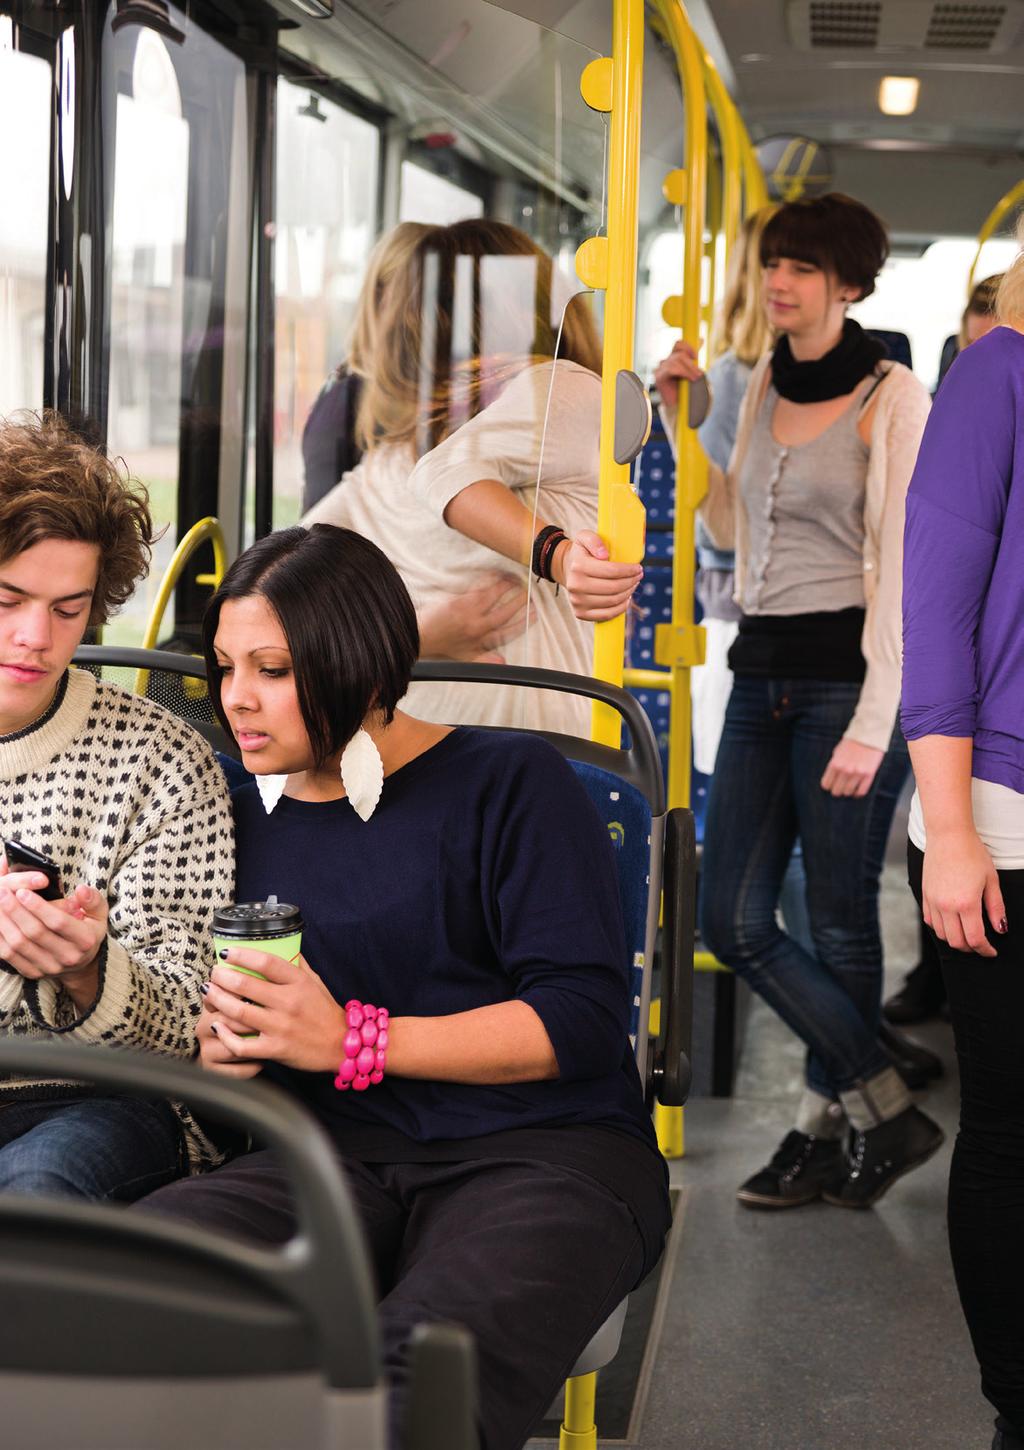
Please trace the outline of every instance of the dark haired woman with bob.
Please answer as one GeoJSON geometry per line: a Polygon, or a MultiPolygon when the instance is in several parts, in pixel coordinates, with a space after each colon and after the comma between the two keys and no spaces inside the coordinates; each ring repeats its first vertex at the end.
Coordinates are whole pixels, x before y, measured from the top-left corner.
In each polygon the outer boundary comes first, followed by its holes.
{"type": "MultiPolygon", "coordinates": [[[[929,405],[927,392],[907,368],[883,362],[883,349],[845,315],[849,304],[870,294],[889,249],[883,225],[869,209],[847,196],[834,194],[782,206],[761,234],[762,298],[778,341],[750,378],[728,471],[712,470],[702,517],[717,544],[736,547],[736,596],[742,619],[728,659],[735,677],[712,783],[705,831],[702,931],[708,947],[762,995],[807,1046],[806,1088],[795,1123],[768,1164],[740,1187],[738,1197],[747,1207],[788,1208],[818,1199],[852,1209],[873,1205],[897,1178],[932,1155],[943,1141],[940,1128],[916,1108],[878,1040],[882,975],[878,885],[891,818],[909,761],[896,721],[900,690],[901,560],[904,503],[929,405]],[[775,921],[780,886],[796,835],[803,844],[814,954],[797,944],[775,921]]],[[[676,379],[699,376],[692,349],[681,343],[659,370],[659,386],[672,397],[676,379]]]]}
{"type": "MultiPolygon", "coordinates": [[[[397,711],[419,648],[412,603],[395,569],[376,546],[350,531],[320,525],[271,534],[238,558],[211,604],[204,629],[212,697],[257,783],[236,790],[237,900],[261,900],[272,892],[302,908],[305,958],[296,966],[250,950],[229,950],[209,982],[199,1036],[203,1066],[241,1079],[261,1072],[305,1101],[334,1139],[364,1223],[377,1275],[385,1371],[393,1387],[393,1444],[400,1445],[410,1332],[418,1322],[445,1318],[470,1327],[478,1345],[484,1450],[513,1450],[527,1440],[593,1332],[657,1260],[669,1221],[666,1184],[629,1043],[627,974],[615,868],[607,835],[572,770],[554,749],[537,737],[428,724],[397,711]],[[364,1062],[360,1031],[369,1021],[375,1039],[364,1062]]],[[[286,1185],[272,1154],[255,1151],[146,1206],[263,1241],[283,1241],[294,1222],[286,1185]]]]}

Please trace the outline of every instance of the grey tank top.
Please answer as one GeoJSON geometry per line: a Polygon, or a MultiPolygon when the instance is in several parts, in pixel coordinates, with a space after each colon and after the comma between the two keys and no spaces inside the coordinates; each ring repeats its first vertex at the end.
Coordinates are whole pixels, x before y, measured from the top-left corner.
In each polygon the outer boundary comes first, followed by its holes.
{"type": "Polygon", "coordinates": [[[802,445],[781,446],[773,437],[771,424],[778,395],[770,384],[758,413],[739,479],[739,490],[748,520],[748,558],[740,606],[750,615],[794,615],[864,607],[864,509],[869,451],[856,426],[862,403],[877,379],[871,376],[864,381],[843,413],[818,437],[802,445]]]}

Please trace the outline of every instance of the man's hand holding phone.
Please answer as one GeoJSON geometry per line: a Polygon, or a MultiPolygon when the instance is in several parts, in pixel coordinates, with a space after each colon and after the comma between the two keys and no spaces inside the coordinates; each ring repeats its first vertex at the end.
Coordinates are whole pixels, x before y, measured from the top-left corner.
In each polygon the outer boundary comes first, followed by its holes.
{"type": "Polygon", "coordinates": [[[44,869],[24,869],[27,864],[12,850],[13,864],[5,857],[0,863],[0,956],[26,980],[57,978],[80,1012],[85,1011],[95,999],[99,985],[98,956],[108,933],[108,906],[105,897],[90,886],[77,886],[69,896],[47,901],[44,894],[54,886],[54,874],[44,869]]]}

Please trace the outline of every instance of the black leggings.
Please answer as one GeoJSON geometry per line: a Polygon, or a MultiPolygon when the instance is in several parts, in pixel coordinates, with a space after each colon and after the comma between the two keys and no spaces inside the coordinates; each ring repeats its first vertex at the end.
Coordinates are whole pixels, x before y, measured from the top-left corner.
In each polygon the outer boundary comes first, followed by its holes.
{"type": "MultiPolygon", "coordinates": [[[[958,951],[936,939],[950,1006],[961,1079],[961,1119],[951,1166],[948,1213],[951,1253],[961,1302],[981,1369],[983,1393],[1019,1433],[1024,1429],[1024,870],[998,872],[1009,930],[1001,937],[986,923],[987,935],[999,954],[993,959],[958,951]]],[[[910,884],[920,904],[923,854],[910,843],[908,857],[910,884]]]]}
{"type": "MultiPolygon", "coordinates": [[[[629,1209],[605,1187],[574,1170],[544,1163],[486,1159],[462,1163],[370,1164],[344,1159],[348,1182],[368,1237],[382,1297],[379,1312],[384,1369],[390,1385],[390,1447],[398,1450],[409,1375],[409,1341],[416,1324],[437,1319],[456,1321],[474,1332],[479,1372],[482,1450],[519,1450],[539,1422],[587,1342],[648,1268],[640,1233],[629,1209]]],[[[283,1242],[295,1229],[288,1183],[273,1154],[258,1150],[210,1173],[184,1180],[141,1201],[137,1208],[170,1214],[206,1227],[267,1242],[283,1242]]]]}

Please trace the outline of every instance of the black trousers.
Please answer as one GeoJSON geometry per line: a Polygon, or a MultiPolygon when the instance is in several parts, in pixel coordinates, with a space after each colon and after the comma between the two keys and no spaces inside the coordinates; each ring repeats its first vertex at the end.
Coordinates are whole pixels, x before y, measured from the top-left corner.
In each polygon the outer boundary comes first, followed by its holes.
{"type": "MultiPolygon", "coordinates": [[[[1020,1435],[1024,1428],[1024,870],[999,873],[1009,931],[998,936],[986,922],[987,936],[999,953],[995,959],[957,951],[935,938],[948,995],[961,1079],[961,1120],[951,1165],[948,1212],[951,1253],[960,1298],[981,1370],[983,1392],[1020,1435]]],[[[911,843],[908,852],[910,884],[920,905],[923,854],[911,843]]]]}
{"type": "MultiPolygon", "coordinates": [[[[480,1379],[480,1425],[483,1450],[519,1450],[542,1418],[585,1344],[645,1272],[643,1241],[629,1208],[603,1186],[577,1171],[543,1163],[489,1159],[458,1163],[371,1164],[345,1159],[344,1166],[372,1251],[380,1295],[379,1317],[384,1370],[390,1385],[391,1447],[398,1450],[409,1377],[409,1347],[412,1330],[420,1323],[445,1319],[463,1324],[475,1335],[480,1379]]],[[[208,1174],[181,1181],[144,1199],[137,1207],[169,1214],[214,1229],[267,1242],[283,1242],[292,1235],[295,1217],[286,1181],[272,1152],[254,1152],[208,1174]]]]}

